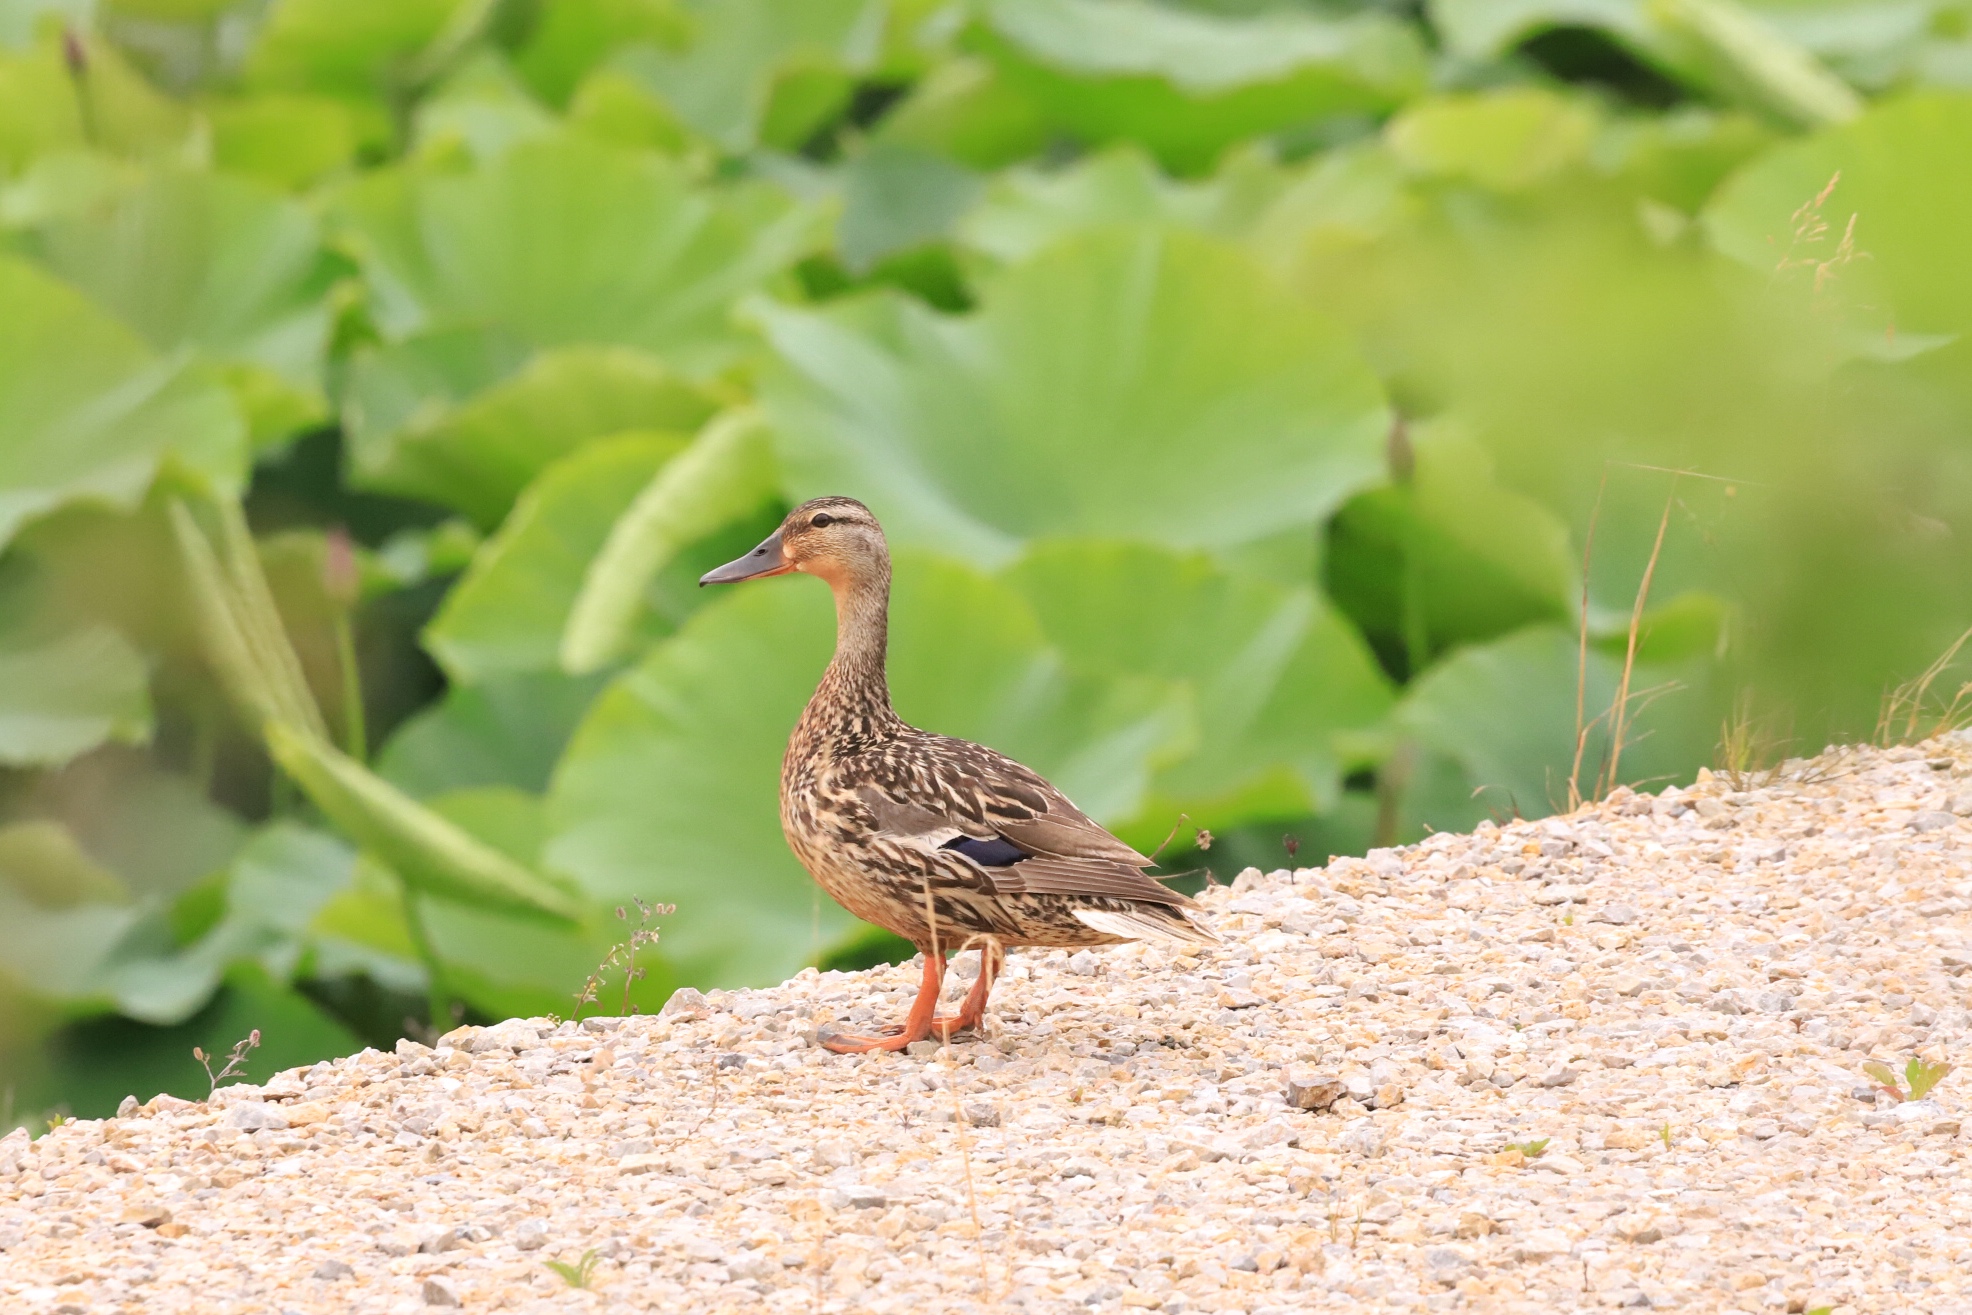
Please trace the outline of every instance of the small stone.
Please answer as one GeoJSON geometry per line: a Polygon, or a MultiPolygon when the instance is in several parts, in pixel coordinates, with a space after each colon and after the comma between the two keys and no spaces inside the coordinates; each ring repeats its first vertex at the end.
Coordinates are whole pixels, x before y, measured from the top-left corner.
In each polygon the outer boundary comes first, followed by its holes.
{"type": "Polygon", "coordinates": [[[1066,965],[1069,972],[1084,976],[1094,976],[1099,972],[1100,961],[1090,950],[1082,950],[1069,957],[1066,965]]]}
{"type": "Polygon", "coordinates": [[[226,1126],[246,1132],[265,1130],[285,1130],[289,1125],[287,1117],[279,1108],[265,1103],[248,1101],[233,1105],[228,1109],[225,1120],[226,1126]]]}
{"type": "Polygon", "coordinates": [[[1376,1158],[1383,1154],[1387,1144],[1385,1133],[1372,1119],[1360,1118],[1350,1123],[1336,1139],[1336,1148],[1366,1158],[1376,1158]]]}
{"type": "Polygon", "coordinates": [[[133,1223],[148,1228],[154,1229],[169,1222],[172,1217],[170,1210],[155,1201],[140,1201],[127,1206],[122,1213],[121,1218],[123,1223],[133,1223]]]}
{"type": "Polygon", "coordinates": [[[1640,915],[1635,908],[1627,904],[1616,903],[1604,906],[1591,912],[1588,916],[1588,922],[1622,926],[1632,925],[1638,921],[1640,915]]]}
{"type": "Polygon", "coordinates": [[[1572,1240],[1560,1228],[1536,1228],[1515,1245],[1515,1255],[1522,1260],[1543,1260],[1568,1254],[1572,1248],[1572,1240]]]}
{"type": "Polygon", "coordinates": [[[517,1249],[524,1251],[533,1251],[541,1249],[546,1243],[548,1234],[548,1226],[545,1220],[538,1219],[529,1219],[522,1222],[515,1230],[514,1242],[517,1249]]]}
{"type": "Polygon", "coordinates": [[[423,1254],[439,1254],[457,1249],[464,1244],[463,1230],[456,1228],[447,1228],[427,1235],[420,1242],[416,1250],[423,1254]]]}
{"type": "Polygon", "coordinates": [[[125,1096],[119,1104],[117,1111],[117,1118],[130,1118],[137,1114],[141,1106],[133,1094],[125,1096]]]}
{"type": "Polygon", "coordinates": [[[448,1279],[437,1276],[425,1278],[422,1287],[422,1295],[425,1306],[457,1308],[462,1305],[456,1286],[448,1279]]]}
{"type": "Polygon", "coordinates": [[[1572,1176],[1582,1173],[1585,1167],[1581,1161],[1564,1154],[1549,1152],[1532,1161],[1531,1167],[1536,1170],[1562,1176],[1572,1176]]]}
{"type": "Polygon", "coordinates": [[[680,1020],[702,1019],[709,1016],[711,1011],[707,998],[697,989],[688,986],[678,988],[668,999],[660,1011],[659,1017],[680,1020]]]}
{"type": "Polygon", "coordinates": [[[487,1053],[504,1049],[519,1052],[536,1049],[542,1045],[541,1029],[526,1020],[512,1019],[482,1030],[471,1042],[471,1051],[476,1054],[487,1053]]]}
{"type": "Polygon", "coordinates": [[[1934,810],[1925,810],[1917,813],[1908,824],[1912,830],[1922,833],[1938,830],[1955,825],[1957,819],[1952,812],[1934,810]]]}
{"type": "Polygon", "coordinates": [[[1298,1071],[1290,1071],[1286,1079],[1285,1092],[1286,1103],[1292,1108],[1310,1111],[1328,1110],[1346,1092],[1342,1080],[1333,1074],[1298,1071]]]}
{"type": "Polygon", "coordinates": [[[647,1139],[638,1138],[625,1140],[614,1144],[609,1152],[612,1157],[620,1160],[632,1156],[650,1155],[654,1149],[653,1143],[647,1139]]]}
{"type": "Polygon", "coordinates": [[[983,1100],[967,1102],[963,1107],[964,1116],[969,1124],[978,1127],[1001,1127],[1001,1113],[997,1104],[983,1100]]]}
{"type": "Polygon", "coordinates": [[[1563,1064],[1550,1069],[1538,1078],[1538,1085],[1544,1088],[1554,1088],[1572,1084],[1579,1076],[1578,1070],[1563,1064]]]}
{"type": "Polygon", "coordinates": [[[1593,892],[1591,887],[1586,885],[1552,884],[1544,887],[1533,895],[1533,902],[1538,905],[1548,906],[1586,902],[1593,892]]]}
{"type": "Polygon", "coordinates": [[[876,1188],[863,1186],[849,1189],[844,1195],[845,1204],[851,1208],[860,1209],[883,1209],[890,1203],[886,1193],[876,1188]]]}
{"type": "Polygon", "coordinates": [[[943,1043],[932,1040],[922,1040],[909,1043],[905,1049],[908,1055],[915,1058],[928,1058],[937,1054],[943,1047],[943,1043]]]}
{"type": "Polygon", "coordinates": [[[320,1263],[313,1272],[312,1276],[318,1280],[333,1282],[352,1277],[356,1274],[354,1268],[339,1259],[327,1259],[320,1263]]]}

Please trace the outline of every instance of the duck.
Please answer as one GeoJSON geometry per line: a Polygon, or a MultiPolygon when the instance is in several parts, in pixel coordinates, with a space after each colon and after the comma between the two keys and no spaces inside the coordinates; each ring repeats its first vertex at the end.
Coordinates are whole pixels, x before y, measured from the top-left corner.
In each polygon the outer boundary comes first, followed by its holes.
{"type": "Polygon", "coordinates": [[[990,747],[916,728],[893,710],[886,669],[891,557],[882,528],[866,504],[846,496],[826,496],[803,502],[757,548],[701,577],[700,585],[726,585],[797,573],[818,577],[833,591],[837,622],[834,654],[789,738],[779,784],[784,837],[799,862],[828,895],[852,914],[916,945],[923,963],[920,991],[902,1023],[865,1035],[830,1033],[821,1042],[837,1054],[901,1050],[913,1043],[979,1029],[1008,950],[1023,947],[1090,947],[1151,939],[1208,946],[1218,942],[1198,902],[1147,875],[1154,862],[1094,821],[1038,773],[990,747]],[[979,972],[955,1015],[936,1013],[949,960],[968,949],[977,952],[979,972]]]}

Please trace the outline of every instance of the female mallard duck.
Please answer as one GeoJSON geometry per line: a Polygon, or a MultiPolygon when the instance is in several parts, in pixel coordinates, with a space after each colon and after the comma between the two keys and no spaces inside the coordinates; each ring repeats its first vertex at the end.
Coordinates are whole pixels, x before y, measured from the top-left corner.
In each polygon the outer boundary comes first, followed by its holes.
{"type": "Polygon", "coordinates": [[[891,570],[885,537],[869,509],[849,497],[823,497],[797,507],[774,534],[745,556],[702,576],[701,584],[730,583],[799,571],[824,579],[833,591],[837,613],[836,653],[790,739],[781,774],[783,832],[798,859],[829,895],[854,915],[906,937],[924,953],[923,985],[903,1025],[876,1037],[834,1036],[823,1043],[836,1052],[898,1050],[937,1031],[942,1036],[978,1026],[1007,946],[1096,946],[1149,937],[1213,944],[1217,938],[1197,920],[1199,905],[1143,873],[1153,863],[1089,818],[1039,775],[990,748],[912,728],[892,711],[886,680],[887,616],[891,570]],[[981,971],[956,1017],[934,1017],[948,956],[977,946],[981,971]]]}

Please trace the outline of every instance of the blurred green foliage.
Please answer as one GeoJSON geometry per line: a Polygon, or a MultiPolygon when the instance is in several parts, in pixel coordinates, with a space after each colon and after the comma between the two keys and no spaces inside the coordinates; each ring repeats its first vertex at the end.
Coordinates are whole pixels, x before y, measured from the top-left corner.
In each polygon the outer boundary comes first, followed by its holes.
{"type": "Polygon", "coordinates": [[[785,581],[706,596],[696,574],[749,548],[794,500],[834,491],[870,501],[898,547],[892,686],[904,716],[1015,753],[1173,871],[1313,858],[1562,805],[1614,777],[1646,784],[1690,778],[1736,705],[1803,749],[1871,731],[1882,691],[1926,666],[1972,613],[1972,244],[1972,7],[1963,0],[85,0],[0,1],[0,1125],[52,1108],[101,1114],[127,1092],[203,1094],[191,1052],[262,1030],[251,1074],[475,1017],[568,1011],[644,900],[676,904],[628,997],[648,1009],[675,986],[771,982],[809,962],[867,963],[889,951],[814,890],[780,841],[775,794],[780,749],[827,656],[833,620],[819,585],[785,581]]]}

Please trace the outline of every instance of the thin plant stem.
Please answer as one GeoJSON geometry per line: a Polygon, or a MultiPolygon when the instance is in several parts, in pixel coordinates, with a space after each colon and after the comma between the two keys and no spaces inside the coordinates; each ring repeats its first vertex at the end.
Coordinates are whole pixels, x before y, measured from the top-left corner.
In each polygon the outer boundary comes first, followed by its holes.
{"type": "Polygon", "coordinates": [[[1585,720],[1586,681],[1589,620],[1590,576],[1593,547],[1608,476],[1608,468],[1605,464],[1585,536],[1580,601],[1577,686],[1575,710],[1575,749],[1569,781],[1568,806],[1571,812],[1583,803],[1579,787],[1580,774],[1590,726],[1585,720]]]}
{"type": "Polygon", "coordinates": [[[1619,767],[1627,716],[1627,705],[1639,639],[1641,623],[1675,501],[1677,476],[1674,476],[1651,551],[1635,599],[1627,637],[1625,660],[1615,701],[1611,709],[1611,737],[1607,789],[1612,791],[1619,781],[1619,767]]]}
{"type": "Polygon", "coordinates": [[[361,676],[349,609],[339,608],[335,612],[333,622],[334,639],[341,676],[341,695],[345,749],[349,756],[359,762],[367,762],[367,735],[361,676]]]}

